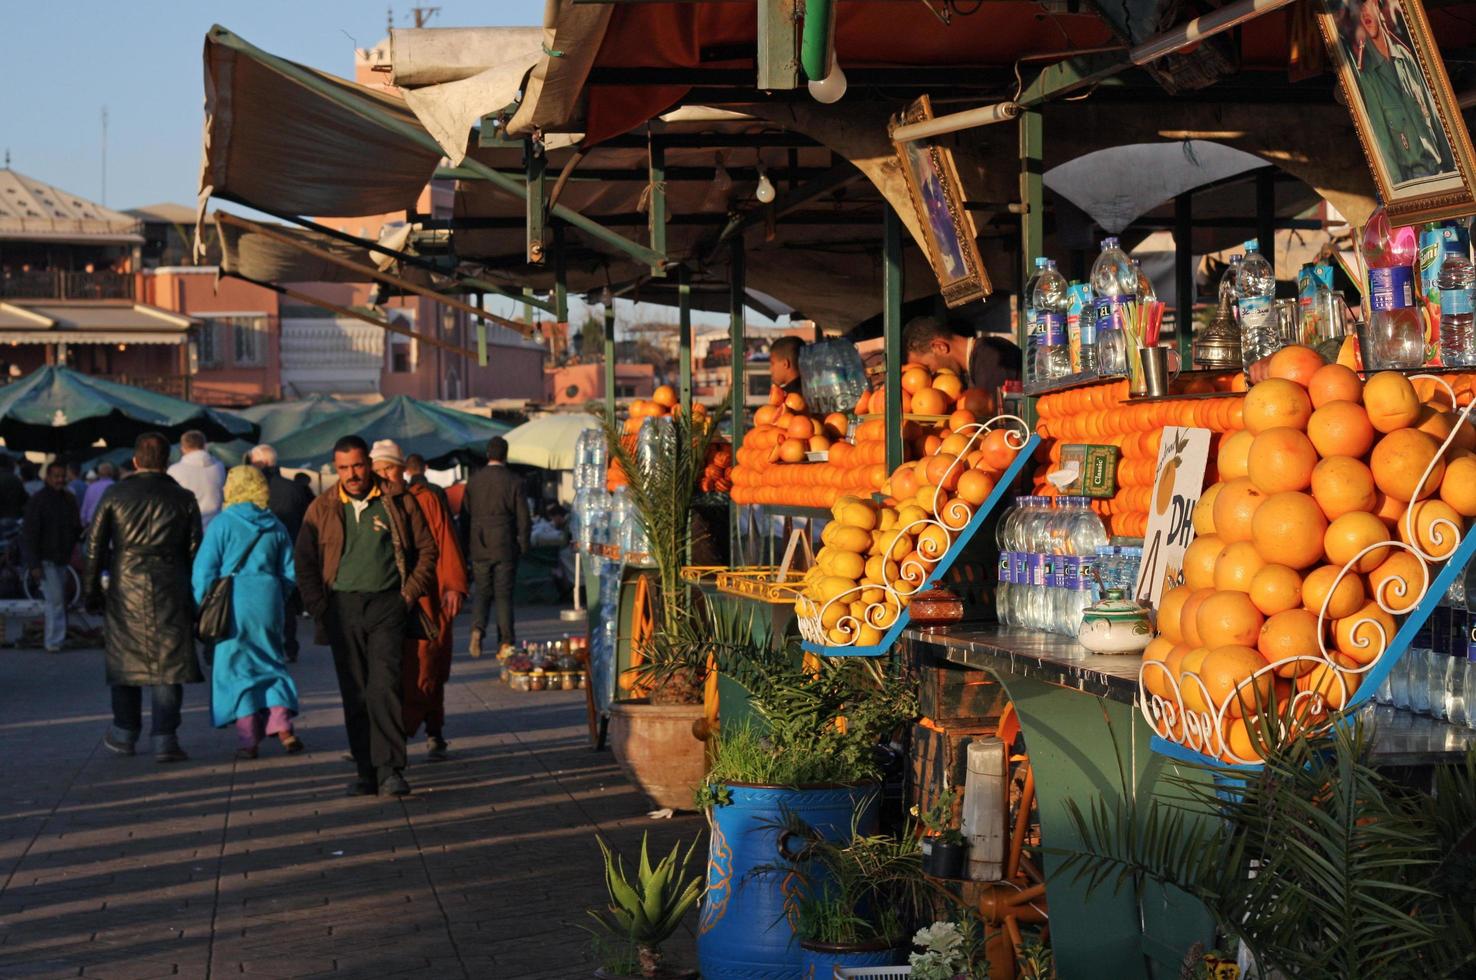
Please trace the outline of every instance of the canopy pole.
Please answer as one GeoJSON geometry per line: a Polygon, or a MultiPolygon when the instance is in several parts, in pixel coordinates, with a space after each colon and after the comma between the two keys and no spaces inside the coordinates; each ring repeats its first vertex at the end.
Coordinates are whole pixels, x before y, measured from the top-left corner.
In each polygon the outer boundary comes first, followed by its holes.
{"type": "MultiPolygon", "coordinates": [[[[248,53],[325,99],[353,114],[417,144],[440,158],[445,150],[424,129],[377,110],[365,100],[352,95],[350,91],[299,65],[258,48],[218,24],[211,28],[208,36],[217,42],[248,53]]],[[[563,205],[554,205],[548,216],[560,218],[594,238],[623,252],[642,264],[664,266],[666,258],[563,205]]],[[[466,157],[461,166],[515,197],[526,200],[527,192],[522,180],[502,174],[473,157],[466,157]]]]}
{"type": "Polygon", "coordinates": [[[529,264],[542,264],[545,257],[545,177],[547,158],[542,145],[528,137],[524,140],[525,168],[524,194],[526,222],[526,257],[529,264]]]}
{"type": "Polygon", "coordinates": [[[557,321],[568,325],[568,307],[567,273],[564,242],[563,224],[558,222],[552,222],[552,228],[554,255],[554,269],[555,281],[551,313],[557,321]]]}
{"type": "MultiPolygon", "coordinates": [[[[746,352],[745,341],[745,244],[742,235],[730,240],[730,345],[731,349],[730,382],[730,404],[732,435],[732,443],[735,448],[741,445],[745,430],[745,383],[744,372],[746,352]]],[[[740,539],[740,525],[738,508],[734,504],[730,508],[730,541],[737,543],[740,539]]],[[[730,546],[730,560],[734,551],[730,546]]]]}
{"type": "Polygon", "coordinates": [[[1187,191],[1174,198],[1175,283],[1176,291],[1176,323],[1177,343],[1182,365],[1186,368],[1190,366],[1195,288],[1193,269],[1192,222],[1192,209],[1193,191],[1187,191]]]}
{"type": "Polygon", "coordinates": [[[901,367],[907,353],[903,349],[902,324],[903,278],[901,222],[895,210],[884,201],[883,242],[883,328],[885,359],[884,388],[885,392],[886,450],[886,465],[889,473],[894,472],[903,462],[901,367]]]}
{"type": "MultiPolygon", "coordinates": [[[[648,206],[647,210],[649,234],[652,251],[665,257],[667,250],[667,227],[666,170],[664,146],[654,140],[648,148],[648,206]]],[[[656,277],[665,277],[665,262],[650,266],[650,273],[656,277]]]]}
{"type": "Polygon", "coordinates": [[[303,242],[270,227],[229,213],[217,211],[215,215],[217,222],[228,224],[300,250],[330,263],[446,305],[483,320],[505,326],[527,337],[533,331],[530,325],[481,311],[470,304],[432,289],[369,266],[364,266],[319,247],[303,242]]]}
{"type": "Polygon", "coordinates": [[[691,418],[693,393],[692,364],[692,335],[690,269],[685,264],[677,266],[679,333],[679,386],[681,410],[686,418],[691,418]]]}
{"type": "Polygon", "coordinates": [[[605,408],[608,420],[613,424],[616,416],[616,407],[615,320],[614,299],[612,295],[608,302],[604,304],[603,317],[604,339],[604,357],[603,372],[605,408]]]}
{"type": "MultiPolygon", "coordinates": [[[[1024,284],[1028,280],[1034,258],[1044,253],[1043,191],[1043,119],[1039,109],[1028,109],[1019,116],[1020,171],[1020,199],[1023,212],[1021,223],[1022,249],[1017,288],[1020,292],[1016,306],[1016,342],[1022,353],[1021,378],[1028,376],[1027,365],[1030,351],[1028,344],[1029,325],[1023,315],[1026,301],[1023,295],[1024,284]]],[[[1020,412],[1026,424],[1034,426],[1035,418],[1034,400],[1026,399],[1020,412]]]]}
{"type": "Polygon", "coordinates": [[[1274,275],[1276,262],[1275,247],[1275,230],[1276,224],[1275,201],[1274,169],[1268,167],[1256,173],[1255,182],[1257,229],[1260,251],[1270,265],[1274,275]]]}

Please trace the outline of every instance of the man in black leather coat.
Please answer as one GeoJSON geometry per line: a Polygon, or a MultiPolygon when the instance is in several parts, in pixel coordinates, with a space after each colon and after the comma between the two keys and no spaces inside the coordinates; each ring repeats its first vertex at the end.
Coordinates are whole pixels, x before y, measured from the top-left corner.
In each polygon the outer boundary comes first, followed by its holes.
{"type": "Polygon", "coordinates": [[[142,687],[152,688],[152,737],[156,762],[176,762],[188,758],[177,740],[183,685],[204,680],[195,652],[191,564],[202,537],[201,514],[195,496],[166,475],[170,443],[159,433],[146,433],[136,440],[133,456],[137,474],[110,487],[100,502],[87,535],[84,597],[89,612],[106,611],[105,638],[107,680],[111,687],[114,723],[104,740],[105,747],[118,755],[132,755],[141,730],[142,687]],[[104,591],[101,578],[106,570],[111,580],[104,591]]]}

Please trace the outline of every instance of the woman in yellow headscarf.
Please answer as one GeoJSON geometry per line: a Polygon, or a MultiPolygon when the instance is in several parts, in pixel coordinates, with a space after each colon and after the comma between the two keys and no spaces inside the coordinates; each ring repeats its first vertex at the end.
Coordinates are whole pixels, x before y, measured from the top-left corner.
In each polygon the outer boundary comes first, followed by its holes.
{"type": "Polygon", "coordinates": [[[267,509],[268,487],[265,477],[255,466],[243,465],[229,470],[224,489],[224,508],[207,528],[194,565],[192,582],[197,604],[220,576],[232,576],[232,610],[230,635],[215,643],[212,673],[212,716],[217,728],[236,723],[239,738],[238,759],[255,759],[263,736],[275,734],[288,752],[302,751],[303,743],[295,736],[291,719],[298,712],[298,692],[286,666],[283,648],[284,601],[295,585],[293,545],[280,521],[267,509]]]}

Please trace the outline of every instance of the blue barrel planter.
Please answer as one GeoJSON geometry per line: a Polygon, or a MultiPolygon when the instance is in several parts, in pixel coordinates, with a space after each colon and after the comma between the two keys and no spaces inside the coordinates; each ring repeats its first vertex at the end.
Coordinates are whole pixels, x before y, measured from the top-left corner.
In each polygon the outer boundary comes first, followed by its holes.
{"type": "Polygon", "coordinates": [[[908,949],[892,946],[883,941],[862,946],[801,942],[800,947],[802,980],[833,980],[837,968],[852,968],[902,965],[907,962],[908,949]]]}
{"type": "Polygon", "coordinates": [[[711,833],[706,887],[700,911],[697,942],[699,963],[703,980],[802,980],[801,951],[794,934],[794,909],[790,899],[799,884],[797,877],[777,873],[751,874],[754,868],[785,864],[778,842],[787,813],[796,815],[829,841],[849,840],[854,826],[861,835],[876,832],[879,789],[874,785],[795,788],[728,783],[732,802],[711,809],[711,833]]]}

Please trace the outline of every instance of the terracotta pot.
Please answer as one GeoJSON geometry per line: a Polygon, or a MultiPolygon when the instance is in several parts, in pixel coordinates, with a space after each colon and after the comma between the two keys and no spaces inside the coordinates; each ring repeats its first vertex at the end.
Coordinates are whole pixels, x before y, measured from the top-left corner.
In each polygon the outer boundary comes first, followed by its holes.
{"type": "Polygon", "coordinates": [[[625,773],[658,807],[691,810],[694,804],[694,795],[706,772],[704,744],[693,735],[693,723],[703,718],[703,705],[652,705],[643,698],[615,702],[611,704],[608,738],[615,759],[625,773]]]}

